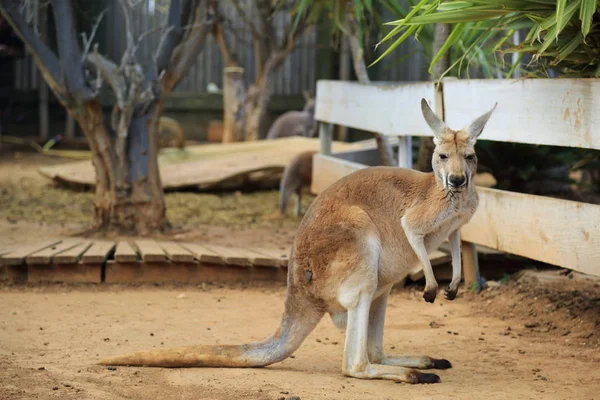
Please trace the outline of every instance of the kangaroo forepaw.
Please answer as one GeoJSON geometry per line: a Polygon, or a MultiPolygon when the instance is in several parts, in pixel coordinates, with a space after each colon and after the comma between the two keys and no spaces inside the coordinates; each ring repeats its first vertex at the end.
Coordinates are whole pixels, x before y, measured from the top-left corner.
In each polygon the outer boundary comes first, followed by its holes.
{"type": "Polygon", "coordinates": [[[434,289],[432,290],[425,290],[423,294],[423,297],[426,302],[433,303],[435,300],[437,293],[438,292],[434,289]]]}
{"type": "Polygon", "coordinates": [[[445,298],[450,301],[455,299],[457,294],[458,289],[454,289],[454,290],[449,287],[447,287],[444,292],[445,298]]]}

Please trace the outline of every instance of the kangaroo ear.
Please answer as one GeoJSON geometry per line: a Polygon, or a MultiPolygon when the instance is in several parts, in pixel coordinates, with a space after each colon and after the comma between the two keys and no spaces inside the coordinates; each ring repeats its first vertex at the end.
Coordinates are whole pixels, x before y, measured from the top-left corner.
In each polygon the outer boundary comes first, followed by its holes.
{"type": "Polygon", "coordinates": [[[424,98],[421,101],[421,109],[425,120],[434,133],[435,137],[438,137],[445,133],[448,129],[447,125],[432,111],[427,102],[424,98]]]}
{"type": "Polygon", "coordinates": [[[479,117],[472,122],[465,130],[468,134],[470,140],[476,140],[482,132],[491,115],[496,108],[498,104],[497,101],[492,109],[488,112],[479,117]]]}

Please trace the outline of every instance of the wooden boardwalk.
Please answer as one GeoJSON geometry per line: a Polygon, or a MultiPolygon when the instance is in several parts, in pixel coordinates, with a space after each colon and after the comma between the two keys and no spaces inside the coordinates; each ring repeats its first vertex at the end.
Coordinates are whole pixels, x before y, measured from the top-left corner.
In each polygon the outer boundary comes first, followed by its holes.
{"type": "MultiPolygon", "coordinates": [[[[121,241],[97,240],[67,237],[40,241],[5,247],[0,245],[0,280],[16,282],[113,283],[169,283],[236,282],[256,280],[286,281],[289,249],[261,248],[243,248],[206,244],[140,239],[121,241]]],[[[449,262],[449,255],[441,251],[436,251],[430,255],[433,266],[449,262]]],[[[418,278],[418,271],[413,271],[411,278],[418,278]]]]}

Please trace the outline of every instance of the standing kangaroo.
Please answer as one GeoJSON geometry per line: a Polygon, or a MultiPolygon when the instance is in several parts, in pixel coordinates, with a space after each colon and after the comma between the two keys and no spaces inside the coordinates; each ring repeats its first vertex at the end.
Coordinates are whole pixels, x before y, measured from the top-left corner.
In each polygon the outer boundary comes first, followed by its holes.
{"type": "Polygon", "coordinates": [[[287,211],[287,206],[290,194],[295,193],[295,217],[301,215],[301,196],[303,188],[312,184],[312,174],[313,156],[317,151],[305,151],[296,155],[285,168],[280,184],[280,196],[279,207],[281,215],[285,215],[287,211]]]}
{"type": "Polygon", "coordinates": [[[315,102],[308,92],[303,92],[306,102],[306,103],[302,111],[288,111],[279,116],[274,122],[267,133],[266,139],[271,139],[295,136],[314,137],[317,124],[314,117],[315,107],[315,102]]]}
{"type": "Polygon", "coordinates": [[[383,351],[383,328],[388,295],[393,284],[404,278],[410,270],[420,263],[424,271],[426,282],[423,298],[428,302],[434,303],[438,287],[427,255],[450,237],[452,262],[452,281],[445,290],[447,300],[455,299],[461,278],[460,229],[473,215],[478,205],[478,198],[473,180],[477,165],[474,144],[497,105],[462,130],[454,131],[435,115],[423,98],[421,105],[423,115],[434,134],[435,148],[432,160],[433,173],[427,173],[395,167],[373,167],[359,170],[338,180],[320,194],[310,206],[299,227],[290,256],[284,312],[279,326],[272,336],[262,341],[241,345],[203,345],[147,351],[100,360],[102,365],[129,365],[163,367],[259,367],[281,361],[292,354],[315,327],[325,313],[329,313],[335,325],[346,332],[342,367],[343,375],[365,379],[386,379],[411,383],[436,383],[441,380],[437,374],[420,372],[416,369],[444,369],[452,367],[449,361],[425,356],[388,356],[383,351]]]}

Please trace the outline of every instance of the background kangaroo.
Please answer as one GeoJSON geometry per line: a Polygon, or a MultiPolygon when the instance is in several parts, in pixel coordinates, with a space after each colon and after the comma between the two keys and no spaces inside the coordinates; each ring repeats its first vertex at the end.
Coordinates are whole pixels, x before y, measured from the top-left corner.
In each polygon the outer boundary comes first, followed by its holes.
{"type": "Polygon", "coordinates": [[[306,102],[306,103],[302,111],[289,111],[282,114],[274,121],[267,134],[266,139],[272,139],[284,137],[298,136],[311,137],[315,136],[317,123],[314,118],[315,104],[314,98],[310,94],[310,92],[303,92],[306,102]]]}
{"type": "Polygon", "coordinates": [[[281,215],[286,215],[289,197],[292,193],[296,193],[295,202],[295,216],[301,215],[301,194],[304,187],[312,185],[312,174],[313,156],[317,151],[305,151],[295,156],[290,162],[285,169],[280,184],[280,197],[279,206],[281,215]]]}
{"type": "Polygon", "coordinates": [[[342,369],[343,375],[365,379],[385,379],[413,383],[433,383],[441,381],[438,375],[416,370],[432,368],[443,369],[452,367],[449,361],[425,356],[388,356],[383,351],[383,331],[387,299],[392,285],[405,277],[410,270],[421,262],[427,282],[423,296],[427,302],[434,302],[438,288],[427,253],[438,247],[445,238],[450,237],[453,277],[445,292],[447,300],[455,299],[461,278],[460,227],[472,217],[479,202],[473,180],[478,165],[473,146],[496,106],[462,130],[454,131],[435,115],[423,99],[421,103],[422,113],[434,134],[435,148],[432,160],[433,172],[429,173],[394,167],[372,167],[359,170],[337,181],[319,195],[310,206],[299,227],[291,250],[284,312],[279,326],[272,336],[262,341],[239,345],[204,345],[147,351],[100,360],[103,365],[130,365],[164,367],[255,367],[268,365],[285,359],[297,349],[325,314],[329,313],[335,325],[346,332],[342,369]]]}

